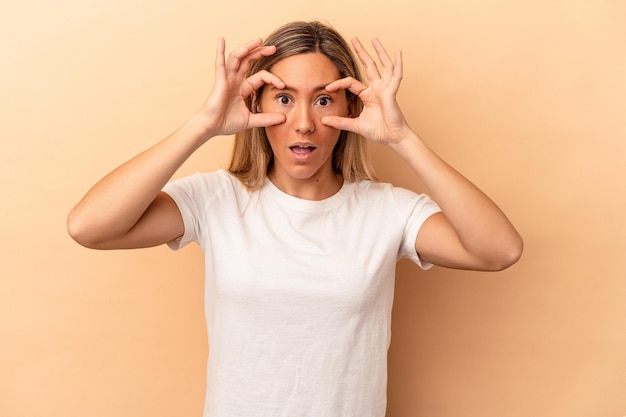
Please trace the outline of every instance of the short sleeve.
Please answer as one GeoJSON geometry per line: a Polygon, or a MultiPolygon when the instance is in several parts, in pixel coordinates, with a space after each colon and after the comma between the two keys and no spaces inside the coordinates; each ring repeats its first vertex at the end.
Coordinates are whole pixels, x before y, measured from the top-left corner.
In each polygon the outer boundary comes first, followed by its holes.
{"type": "Polygon", "coordinates": [[[202,190],[199,185],[202,181],[201,174],[196,174],[191,176],[176,180],[167,184],[162,190],[171,197],[178,207],[182,217],[184,226],[184,234],[180,237],[167,243],[168,247],[174,250],[178,250],[189,243],[194,242],[199,242],[201,232],[198,220],[201,214],[202,208],[200,205],[204,200],[202,197],[202,190]]]}
{"type": "Polygon", "coordinates": [[[397,187],[394,187],[393,192],[394,198],[402,220],[404,223],[404,230],[398,255],[398,259],[407,258],[414,262],[423,269],[430,269],[433,265],[427,262],[421,260],[415,248],[415,244],[418,233],[425,221],[434,214],[441,212],[441,207],[426,194],[419,194],[412,191],[397,187]]]}

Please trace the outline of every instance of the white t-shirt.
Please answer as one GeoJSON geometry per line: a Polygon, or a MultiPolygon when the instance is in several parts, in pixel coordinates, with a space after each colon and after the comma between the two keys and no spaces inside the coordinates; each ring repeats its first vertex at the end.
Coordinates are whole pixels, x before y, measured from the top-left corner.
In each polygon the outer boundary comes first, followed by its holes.
{"type": "Polygon", "coordinates": [[[181,212],[185,228],[184,236],[168,245],[175,249],[193,241],[200,243],[205,255],[205,308],[210,347],[204,417],[384,417],[386,408],[387,361],[396,261],[403,257],[409,258],[425,269],[431,266],[420,261],[414,247],[416,236],[423,222],[440,209],[429,197],[387,184],[367,181],[345,183],[338,193],[322,201],[300,200],[281,191],[267,179],[259,191],[251,193],[231,173],[221,170],[214,173],[197,174],[168,184],[164,189],[176,202],[181,212]]]}

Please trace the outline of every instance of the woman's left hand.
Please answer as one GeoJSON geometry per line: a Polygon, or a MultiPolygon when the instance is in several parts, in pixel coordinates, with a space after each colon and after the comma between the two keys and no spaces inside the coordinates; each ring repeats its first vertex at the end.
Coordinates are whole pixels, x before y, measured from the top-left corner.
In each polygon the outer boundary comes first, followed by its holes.
{"type": "Polygon", "coordinates": [[[399,142],[410,135],[410,129],[396,100],[396,96],[402,77],[402,57],[400,52],[396,52],[393,61],[388,54],[378,39],[373,39],[372,44],[377,54],[381,69],[365,49],[359,40],[355,38],[352,43],[357,55],[364,67],[369,82],[368,86],[350,76],[333,82],[326,86],[327,91],[332,92],[342,89],[348,90],[360,98],[363,104],[363,111],[355,118],[351,118],[336,116],[327,116],[322,119],[322,123],[338,129],[355,132],[372,141],[387,144],[394,144],[399,142]]]}

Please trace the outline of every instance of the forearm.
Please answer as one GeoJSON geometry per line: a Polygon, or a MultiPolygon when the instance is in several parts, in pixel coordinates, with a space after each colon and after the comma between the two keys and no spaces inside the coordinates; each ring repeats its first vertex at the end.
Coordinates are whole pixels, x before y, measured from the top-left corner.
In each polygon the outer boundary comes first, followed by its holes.
{"type": "Polygon", "coordinates": [[[522,241],[517,231],[499,207],[481,190],[448,164],[429,148],[411,131],[405,139],[390,145],[406,162],[424,185],[428,194],[438,203],[466,251],[478,259],[482,259],[487,264],[508,263],[510,258],[517,258],[521,252],[522,241]]]}
{"type": "Polygon", "coordinates": [[[164,186],[194,151],[210,138],[211,134],[194,118],[172,134],[138,155],[113,170],[94,185],[71,211],[68,217],[68,231],[77,240],[104,240],[122,235],[130,230],[139,220],[164,186]]]}

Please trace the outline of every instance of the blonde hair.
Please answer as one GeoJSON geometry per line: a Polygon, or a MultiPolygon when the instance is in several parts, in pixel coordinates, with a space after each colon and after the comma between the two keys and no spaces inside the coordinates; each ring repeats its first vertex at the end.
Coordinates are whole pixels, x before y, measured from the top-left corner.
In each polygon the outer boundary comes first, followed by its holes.
{"type": "MultiPolygon", "coordinates": [[[[270,70],[274,64],[283,59],[293,55],[316,52],[324,54],[335,64],[339,72],[340,78],[351,77],[363,81],[354,56],[345,40],[336,30],[319,22],[291,22],[277,29],[265,40],[264,44],[276,46],[276,53],[253,62],[248,74],[253,74],[262,70],[270,70]]],[[[266,176],[273,163],[273,154],[264,128],[253,128],[235,134],[234,147],[229,169],[248,189],[255,190],[261,187],[266,176]]],[[[332,162],[333,171],[343,176],[345,181],[354,182],[367,179],[376,180],[368,155],[366,139],[352,132],[341,131],[338,141],[333,151],[332,162]]],[[[352,114],[358,115],[362,109],[362,103],[355,95],[346,90],[348,101],[352,114]]],[[[249,97],[246,102],[250,111],[256,111],[256,104],[253,98],[249,97]]],[[[263,87],[261,87],[253,97],[260,97],[263,87]]]]}

